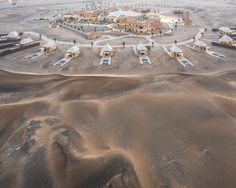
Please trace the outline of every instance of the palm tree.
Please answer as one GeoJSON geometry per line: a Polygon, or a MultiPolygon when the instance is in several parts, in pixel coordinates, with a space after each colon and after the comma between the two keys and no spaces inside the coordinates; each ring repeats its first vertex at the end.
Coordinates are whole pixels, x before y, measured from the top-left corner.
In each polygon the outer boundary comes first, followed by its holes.
{"type": "Polygon", "coordinates": [[[175,28],[175,30],[177,30],[177,26],[178,27],[176,23],[175,28]]]}
{"type": "Polygon", "coordinates": [[[203,39],[204,33],[204,32],[201,32],[202,37],[203,39]]]}
{"type": "Polygon", "coordinates": [[[175,45],[177,45],[177,40],[174,41],[175,45]]]}
{"type": "Polygon", "coordinates": [[[160,29],[159,34],[160,32],[160,37],[162,35],[162,31],[160,29]]]}
{"type": "Polygon", "coordinates": [[[125,48],[126,43],[124,42],[122,42],[123,48],[125,48]]]}

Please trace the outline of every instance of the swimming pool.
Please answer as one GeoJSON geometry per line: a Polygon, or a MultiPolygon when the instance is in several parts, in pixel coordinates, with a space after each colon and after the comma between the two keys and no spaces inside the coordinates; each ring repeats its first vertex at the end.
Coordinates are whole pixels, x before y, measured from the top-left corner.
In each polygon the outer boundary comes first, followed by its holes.
{"type": "Polygon", "coordinates": [[[104,64],[108,65],[109,64],[109,60],[106,59],[102,61],[102,64],[104,64]]]}

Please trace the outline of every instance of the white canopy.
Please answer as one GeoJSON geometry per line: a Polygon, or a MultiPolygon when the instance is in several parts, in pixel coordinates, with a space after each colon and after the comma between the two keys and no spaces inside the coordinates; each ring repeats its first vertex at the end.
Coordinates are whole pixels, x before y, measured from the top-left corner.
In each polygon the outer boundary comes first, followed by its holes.
{"type": "Polygon", "coordinates": [[[230,28],[226,27],[221,27],[219,30],[226,33],[232,33],[232,30],[230,28]]]}
{"type": "Polygon", "coordinates": [[[102,48],[102,51],[105,52],[111,52],[112,51],[112,47],[108,44],[102,48]]]}
{"type": "Polygon", "coordinates": [[[194,45],[202,47],[207,47],[207,45],[203,42],[199,40],[198,40],[194,42],[194,45]]]}
{"type": "Polygon", "coordinates": [[[230,37],[226,35],[223,36],[223,37],[219,39],[219,42],[223,42],[224,44],[224,42],[228,43],[229,42],[233,42],[233,39],[230,37]]]}
{"type": "Polygon", "coordinates": [[[7,35],[7,38],[18,38],[19,37],[19,33],[18,33],[15,31],[12,32],[7,35]]]}
{"type": "Polygon", "coordinates": [[[175,45],[171,47],[170,50],[171,52],[178,53],[182,53],[183,52],[180,48],[175,45]]]}
{"type": "Polygon", "coordinates": [[[137,44],[137,50],[140,51],[146,51],[147,49],[141,42],[138,46],[137,44]]]}
{"type": "Polygon", "coordinates": [[[80,50],[79,45],[76,45],[72,46],[68,51],[67,49],[67,53],[75,53],[79,51],[80,50]]]}
{"type": "Polygon", "coordinates": [[[29,37],[30,38],[26,38],[20,41],[21,46],[22,45],[26,45],[29,44],[33,42],[33,40],[29,37]]]}
{"type": "Polygon", "coordinates": [[[51,40],[47,41],[43,46],[43,48],[48,48],[56,46],[56,45],[55,41],[51,40]]]}

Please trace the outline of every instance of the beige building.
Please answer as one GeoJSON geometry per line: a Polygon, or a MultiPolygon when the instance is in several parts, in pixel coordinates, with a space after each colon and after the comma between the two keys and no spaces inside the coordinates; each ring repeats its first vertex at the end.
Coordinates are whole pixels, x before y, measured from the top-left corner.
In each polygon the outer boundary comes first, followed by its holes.
{"type": "Polygon", "coordinates": [[[121,16],[116,20],[118,27],[123,28],[129,29],[131,31],[138,33],[143,33],[152,32],[159,28],[161,25],[161,21],[159,17],[148,18],[146,19],[142,19],[138,17],[129,17],[121,16]]]}
{"type": "Polygon", "coordinates": [[[99,11],[78,11],[80,12],[75,12],[75,15],[82,18],[86,20],[96,20],[97,19],[99,15],[99,11]]]}

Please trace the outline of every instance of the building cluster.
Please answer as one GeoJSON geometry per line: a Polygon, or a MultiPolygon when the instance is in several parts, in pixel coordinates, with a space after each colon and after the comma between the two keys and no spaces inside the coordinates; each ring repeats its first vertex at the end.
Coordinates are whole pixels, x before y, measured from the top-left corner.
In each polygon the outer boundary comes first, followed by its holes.
{"type": "Polygon", "coordinates": [[[161,27],[161,21],[160,17],[133,17],[121,16],[116,19],[117,25],[120,28],[128,29],[129,30],[136,33],[141,33],[139,34],[145,33],[152,32],[161,27]]]}
{"type": "Polygon", "coordinates": [[[97,23],[112,23],[116,25],[119,29],[124,29],[137,33],[143,33],[152,32],[161,27],[161,20],[160,18],[155,11],[150,9],[146,11],[137,12],[130,10],[116,10],[108,9],[107,7],[107,9],[91,11],[85,11],[83,10],[64,15],[59,15],[59,16],[55,21],[51,23],[51,27],[56,24],[59,23],[63,24],[64,23],[70,24],[71,23],[80,22],[78,21],[97,23]]]}

